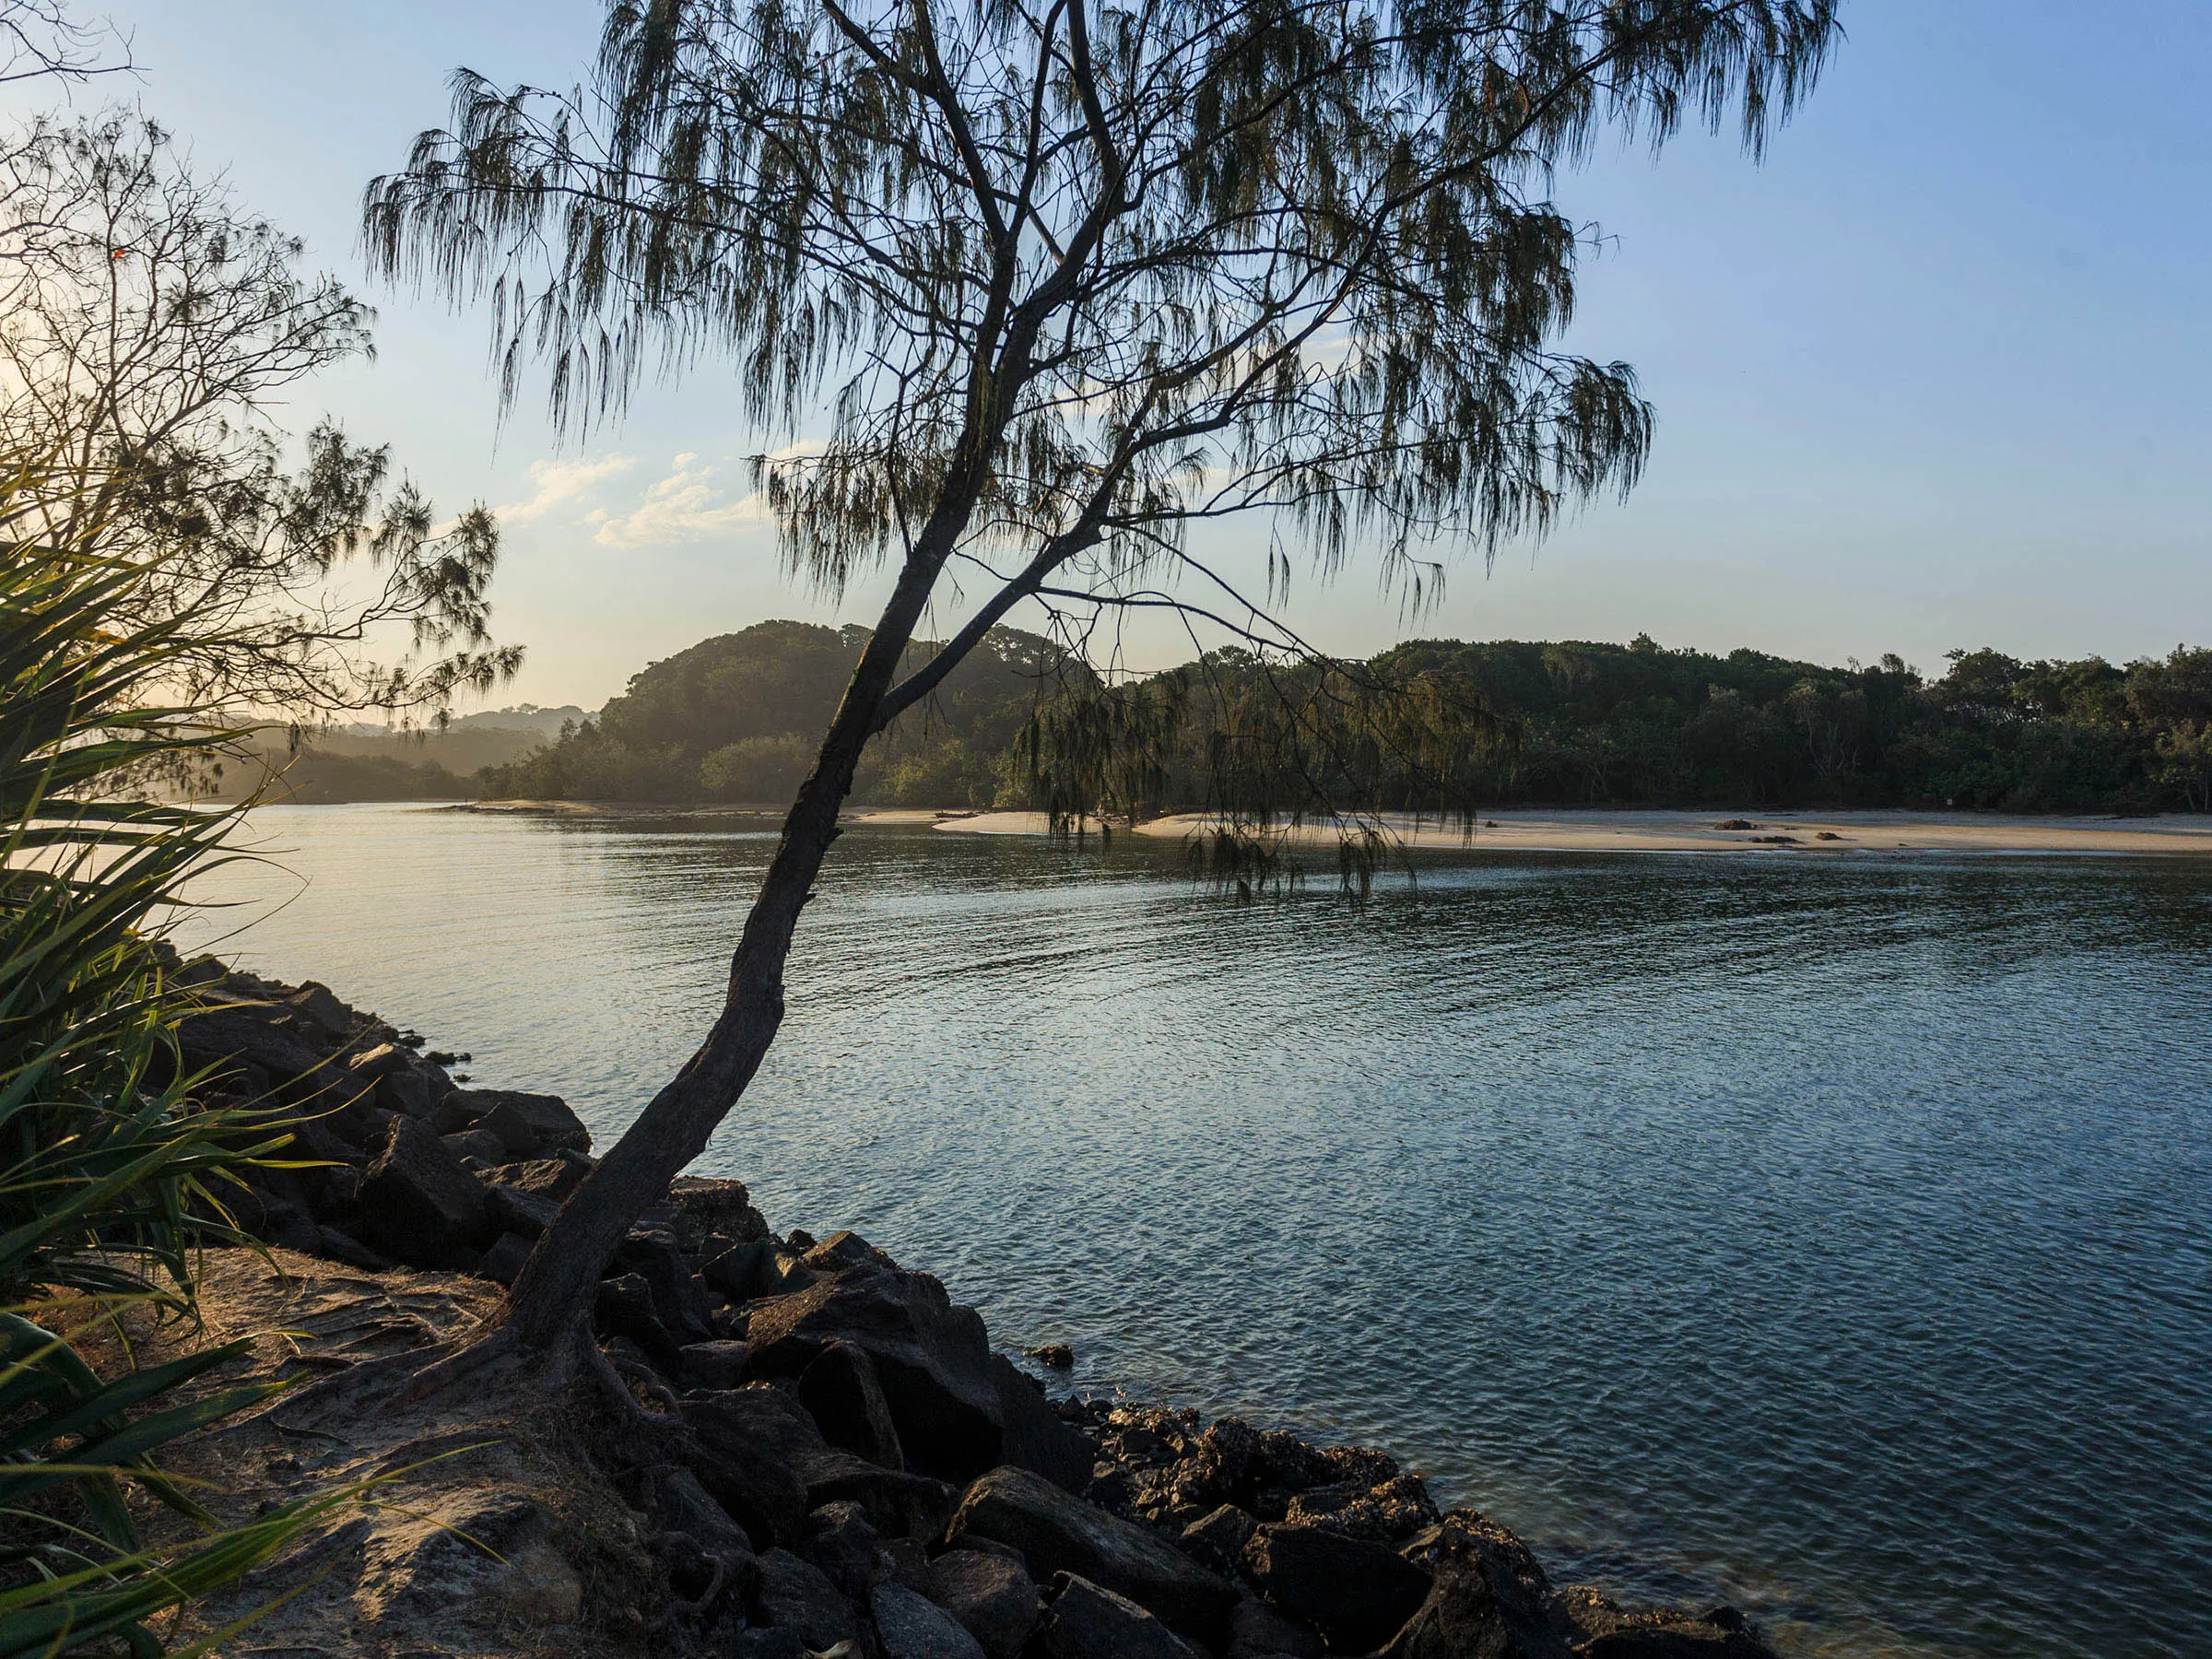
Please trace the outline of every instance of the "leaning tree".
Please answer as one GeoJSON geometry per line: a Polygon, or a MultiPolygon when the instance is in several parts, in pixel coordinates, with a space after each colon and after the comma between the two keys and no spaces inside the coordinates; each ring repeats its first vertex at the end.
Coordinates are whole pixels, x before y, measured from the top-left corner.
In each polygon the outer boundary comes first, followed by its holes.
{"type": "Polygon", "coordinates": [[[499,1344],[556,1353],[585,1316],[600,1270],[629,1224],[700,1152],[751,1079],[784,1016],[783,968],[864,747],[1018,605],[1043,606],[1078,648],[1101,618],[1162,606],[1260,646],[1297,649],[1267,612],[1294,548],[1328,571],[1360,558],[1414,598],[1433,588],[1440,546],[1541,532],[1573,503],[1635,480],[1652,429],[1630,368],[1562,353],[1583,235],[1547,199],[1553,176],[1607,136],[1657,146],[1686,124],[1736,128],[1754,155],[1810,87],[1837,36],[1836,0],[618,0],[586,83],[566,94],[457,76],[453,121],[366,193],[365,240],[381,274],[489,306],[509,395],[535,359],[548,366],[553,414],[575,431],[617,412],[641,379],[726,359],[737,413],[763,439],[755,476],[790,565],[832,589],[887,561],[897,575],[748,912],[712,1029],[565,1206],[513,1287],[499,1344]],[[1276,527],[1267,594],[1244,594],[1206,560],[1193,531],[1239,514],[1276,527]],[[906,654],[925,613],[966,606],[945,647],[917,668],[906,654]]]}

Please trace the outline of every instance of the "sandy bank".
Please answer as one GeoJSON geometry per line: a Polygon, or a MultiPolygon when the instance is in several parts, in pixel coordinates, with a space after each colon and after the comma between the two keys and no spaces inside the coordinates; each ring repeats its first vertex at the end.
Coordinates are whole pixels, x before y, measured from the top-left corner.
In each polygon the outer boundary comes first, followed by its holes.
{"type": "MultiPolygon", "coordinates": [[[[1877,812],[1765,816],[1646,811],[1500,810],[1471,831],[1394,815],[1386,828],[1406,844],[1421,849],[1497,852],[1972,853],[2022,854],[2159,854],[2212,856],[2212,817],[2171,815],[2147,818],[2012,818],[1983,814],[1877,812]]],[[[935,828],[949,832],[1011,835],[1045,833],[1044,814],[1001,812],[938,819],[935,828]]],[[[1205,828],[1200,814],[1169,816],[1135,827],[1138,836],[1183,838],[1205,828]]],[[[1320,821],[1286,831],[1298,845],[1328,845],[1340,834],[1336,825],[1320,821]]]]}

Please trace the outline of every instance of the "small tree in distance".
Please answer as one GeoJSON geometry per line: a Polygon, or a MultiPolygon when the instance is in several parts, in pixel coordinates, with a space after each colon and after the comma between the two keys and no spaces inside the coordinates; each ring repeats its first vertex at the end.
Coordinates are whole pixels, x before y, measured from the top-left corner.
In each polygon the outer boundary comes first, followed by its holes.
{"type": "MultiPolygon", "coordinates": [[[[566,97],[458,75],[453,130],[424,134],[404,171],[371,183],[364,206],[370,255],[384,275],[490,304],[511,396],[529,359],[548,364],[554,416],[577,430],[617,410],[642,376],[727,354],[743,418],[783,454],[755,464],[789,563],[833,590],[885,559],[897,578],[790,815],[735,952],[725,1001],[704,1041],[567,1203],[512,1291],[503,1341],[550,1355],[581,1326],[602,1265],[635,1217],[700,1153],[754,1075],[783,1017],[782,968],[865,743],[932,688],[1015,606],[1035,602],[1078,657],[1131,610],[1163,608],[1266,653],[1303,649],[1267,610],[1289,568],[1277,552],[1265,595],[1241,593],[1192,546],[1194,526],[1259,512],[1329,572],[1359,556],[1414,603],[1434,591],[1439,541],[1540,533],[1577,501],[1634,483],[1652,424],[1629,368],[1557,351],[1573,301],[1578,231],[1545,197],[1551,176],[1609,132],[1659,145],[1686,123],[1735,126],[1754,155],[1812,85],[1837,35],[1834,0],[618,0],[587,87],[566,97]],[[934,658],[900,672],[916,628],[956,591],[982,596],[934,658]]],[[[1106,697],[1076,749],[1102,757],[1151,723],[1106,697]]]]}

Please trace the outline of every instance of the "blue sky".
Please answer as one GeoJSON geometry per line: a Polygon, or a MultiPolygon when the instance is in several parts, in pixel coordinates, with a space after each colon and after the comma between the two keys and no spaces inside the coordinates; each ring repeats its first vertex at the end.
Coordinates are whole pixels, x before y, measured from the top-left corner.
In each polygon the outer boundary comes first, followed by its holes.
{"type": "MultiPolygon", "coordinates": [[[[1610,151],[1559,184],[1558,201],[1610,239],[1583,272],[1576,347],[1636,364],[1660,419],[1650,471],[1629,503],[1595,506],[1542,545],[1456,560],[1443,604],[1410,625],[1420,635],[1620,639],[1647,630],[1666,645],[1758,648],[1830,661],[1894,650],[1932,671],[1952,645],[2125,658],[2212,639],[2212,325],[2206,308],[2212,115],[2201,72],[2212,51],[2212,7],[2198,0],[2117,0],[2097,8],[2030,0],[1845,0],[1848,39],[1814,100],[1756,169],[1731,142],[1686,137],[1663,155],[1610,151]]],[[[648,661],[766,617],[830,613],[784,579],[744,496],[741,457],[756,448],[712,363],[677,387],[644,389],[629,421],[582,448],[557,446],[530,400],[501,427],[486,364],[484,320],[379,291],[379,360],[300,390],[299,420],[333,411],[359,436],[392,440],[403,464],[449,506],[475,498],[511,507],[499,629],[532,651],[511,698],[596,704],[648,661]]],[[[246,0],[115,0],[145,76],[124,92],[187,138],[203,168],[227,167],[242,199],[308,238],[315,260],[359,282],[355,215],[365,179],[401,162],[412,133],[443,118],[445,76],[463,63],[503,80],[571,81],[589,57],[600,9],[581,0],[399,0],[347,5],[246,0]]],[[[1290,617],[1328,649],[1366,654],[1407,631],[1396,606],[1357,565],[1329,587],[1300,582],[1290,617]]],[[[1132,641],[1139,661],[1174,661],[1183,642],[1162,632],[1132,641]]],[[[865,587],[843,614],[871,615],[865,587]]]]}

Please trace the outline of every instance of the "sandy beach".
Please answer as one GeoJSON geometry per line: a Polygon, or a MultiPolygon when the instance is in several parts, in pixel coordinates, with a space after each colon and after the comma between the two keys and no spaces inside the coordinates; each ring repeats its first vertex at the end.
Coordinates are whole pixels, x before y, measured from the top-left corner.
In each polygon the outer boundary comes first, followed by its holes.
{"type": "MultiPolygon", "coordinates": [[[[2121,854],[2212,855],[2212,815],[2165,815],[2147,818],[2006,817],[1993,814],[1827,811],[1814,814],[1746,815],[1649,810],[1579,811],[1524,809],[1487,814],[1471,832],[1452,825],[1395,815],[1382,827],[1404,845],[1424,849],[1483,852],[1808,853],[1961,853],[2022,854],[2121,854]]],[[[1018,836],[1046,833],[1044,814],[997,811],[961,817],[860,812],[860,821],[932,820],[940,831],[1018,836]]],[[[1135,826],[1140,836],[1181,839],[1205,828],[1202,815],[1170,816],[1135,826]]],[[[1342,832],[1335,822],[1311,822],[1284,832],[1298,845],[1328,845],[1342,832]]]]}

